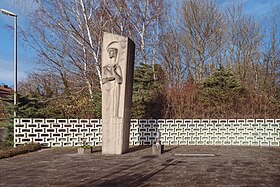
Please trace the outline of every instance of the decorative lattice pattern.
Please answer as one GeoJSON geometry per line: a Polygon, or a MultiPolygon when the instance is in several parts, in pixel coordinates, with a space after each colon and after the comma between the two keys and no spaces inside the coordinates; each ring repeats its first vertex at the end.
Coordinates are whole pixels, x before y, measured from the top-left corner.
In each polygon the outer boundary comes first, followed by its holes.
{"type": "Polygon", "coordinates": [[[102,126],[99,119],[45,119],[14,119],[14,141],[15,145],[28,143],[29,142],[34,142],[39,143],[46,147],[72,146],[77,146],[81,144],[83,138],[87,138],[86,142],[89,142],[89,145],[101,145],[102,141],[101,139],[102,137],[101,130],[102,132],[102,126]]]}
{"type": "MultiPolygon", "coordinates": [[[[280,119],[193,119],[144,119],[132,119],[130,131],[130,145],[151,145],[155,140],[156,132],[161,131],[161,142],[165,145],[241,145],[264,146],[280,146],[280,119]]],[[[31,142],[36,142],[41,144],[46,147],[75,146],[81,145],[81,139],[85,138],[89,145],[98,146],[102,145],[102,125],[101,120],[97,119],[15,119],[14,124],[14,136],[15,145],[23,144],[31,142]]]]}

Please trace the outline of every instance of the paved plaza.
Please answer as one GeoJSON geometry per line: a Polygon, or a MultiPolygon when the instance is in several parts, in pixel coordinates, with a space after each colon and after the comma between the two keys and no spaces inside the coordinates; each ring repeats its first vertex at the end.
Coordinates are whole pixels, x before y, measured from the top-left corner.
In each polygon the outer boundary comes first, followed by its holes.
{"type": "Polygon", "coordinates": [[[106,186],[173,186],[177,187],[182,186],[250,186],[254,187],[259,186],[280,186],[280,147],[252,147],[230,146],[165,146],[165,151],[163,155],[159,156],[155,156],[151,155],[151,147],[135,147],[131,148],[129,153],[116,156],[107,156],[101,155],[101,147],[94,148],[94,153],[87,155],[80,155],[76,154],[77,148],[52,148],[0,160],[0,186],[106,186]]]}

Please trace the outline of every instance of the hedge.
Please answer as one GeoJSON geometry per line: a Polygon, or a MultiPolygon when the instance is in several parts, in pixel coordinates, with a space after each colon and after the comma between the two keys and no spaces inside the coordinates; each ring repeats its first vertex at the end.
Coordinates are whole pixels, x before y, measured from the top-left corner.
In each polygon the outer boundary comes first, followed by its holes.
{"type": "Polygon", "coordinates": [[[14,148],[12,148],[7,150],[3,150],[1,151],[0,149],[0,159],[12,157],[20,154],[24,154],[30,152],[36,151],[41,149],[41,145],[39,144],[31,143],[29,144],[21,145],[14,148]]]}

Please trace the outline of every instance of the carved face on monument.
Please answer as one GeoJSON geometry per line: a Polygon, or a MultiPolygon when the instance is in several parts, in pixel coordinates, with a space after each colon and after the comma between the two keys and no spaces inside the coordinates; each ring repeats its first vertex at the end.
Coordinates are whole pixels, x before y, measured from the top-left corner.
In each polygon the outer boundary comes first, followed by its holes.
{"type": "Polygon", "coordinates": [[[115,58],[117,55],[117,49],[113,48],[108,48],[109,58],[115,58]]]}

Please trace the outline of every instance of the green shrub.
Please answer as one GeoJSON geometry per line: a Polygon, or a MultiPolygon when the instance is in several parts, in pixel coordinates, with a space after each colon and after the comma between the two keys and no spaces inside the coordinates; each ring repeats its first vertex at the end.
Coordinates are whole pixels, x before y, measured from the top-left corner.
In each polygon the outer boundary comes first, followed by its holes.
{"type": "Polygon", "coordinates": [[[13,143],[14,139],[14,127],[12,123],[6,123],[4,126],[5,129],[4,134],[4,139],[3,143],[5,147],[12,147],[14,142],[13,143]]]}
{"type": "Polygon", "coordinates": [[[5,158],[7,158],[21,154],[27,153],[30,152],[36,151],[41,149],[41,145],[39,144],[31,143],[29,144],[21,145],[14,148],[8,149],[9,150],[4,150],[0,151],[0,159],[5,158]]]}

